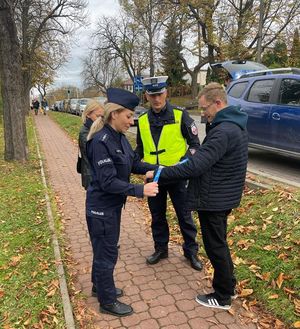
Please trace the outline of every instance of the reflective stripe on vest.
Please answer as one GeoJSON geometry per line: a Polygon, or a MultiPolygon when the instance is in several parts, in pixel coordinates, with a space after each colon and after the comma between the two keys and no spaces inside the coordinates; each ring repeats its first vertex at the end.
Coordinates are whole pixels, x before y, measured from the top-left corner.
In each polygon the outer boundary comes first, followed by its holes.
{"type": "Polygon", "coordinates": [[[141,139],[143,144],[144,161],[153,164],[158,164],[162,165],[169,166],[173,165],[179,162],[181,158],[185,155],[187,146],[186,147],[186,142],[181,132],[181,126],[182,112],[181,110],[173,109],[174,116],[175,122],[170,124],[165,124],[162,129],[159,140],[157,150],[151,133],[150,126],[148,117],[148,113],[141,116],[138,121],[141,139]]]}

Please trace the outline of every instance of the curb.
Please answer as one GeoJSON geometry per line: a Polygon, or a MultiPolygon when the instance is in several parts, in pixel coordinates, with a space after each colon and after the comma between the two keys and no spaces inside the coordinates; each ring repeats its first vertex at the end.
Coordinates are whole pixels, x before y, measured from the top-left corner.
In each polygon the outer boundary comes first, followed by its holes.
{"type": "Polygon", "coordinates": [[[67,285],[66,280],[63,264],[61,257],[60,249],[57,236],[56,234],[54,222],[53,215],[51,208],[50,199],[47,190],[48,189],[45,174],[44,168],[40,152],[39,144],[38,142],[35,125],[33,125],[34,129],[34,134],[40,167],[41,175],[43,183],[45,190],[45,196],[49,226],[50,230],[52,234],[52,242],[54,251],[55,259],[55,264],[57,272],[59,279],[60,290],[62,299],[64,314],[65,321],[67,329],[75,329],[75,323],[67,285]]]}

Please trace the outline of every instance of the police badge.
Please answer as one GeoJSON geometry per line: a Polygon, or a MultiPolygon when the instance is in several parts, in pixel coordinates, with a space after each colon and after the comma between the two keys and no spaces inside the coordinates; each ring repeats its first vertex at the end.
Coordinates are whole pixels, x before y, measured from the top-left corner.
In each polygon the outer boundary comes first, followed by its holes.
{"type": "Polygon", "coordinates": [[[193,135],[198,135],[198,130],[196,125],[195,122],[193,122],[190,128],[191,128],[191,131],[193,135]]]}

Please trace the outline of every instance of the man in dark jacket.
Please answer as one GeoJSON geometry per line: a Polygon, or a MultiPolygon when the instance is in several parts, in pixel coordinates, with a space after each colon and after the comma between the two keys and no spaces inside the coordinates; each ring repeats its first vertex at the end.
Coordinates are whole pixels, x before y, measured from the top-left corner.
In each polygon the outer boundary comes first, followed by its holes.
{"type": "MultiPolygon", "coordinates": [[[[240,202],[245,181],[248,153],[248,139],[246,127],[247,119],[247,114],[240,111],[238,107],[228,106],[225,90],[219,83],[210,83],[199,93],[199,106],[204,110],[204,114],[207,119],[207,134],[201,147],[183,164],[162,168],[160,175],[160,181],[190,178],[186,203],[188,209],[198,211],[205,250],[214,269],[213,286],[214,292],[209,294],[196,296],[196,301],[203,306],[225,309],[231,308],[231,299],[234,295],[236,282],[233,271],[233,265],[227,242],[227,218],[233,208],[237,207],[240,202]]],[[[157,179],[160,169],[155,174],[157,179]]]]}

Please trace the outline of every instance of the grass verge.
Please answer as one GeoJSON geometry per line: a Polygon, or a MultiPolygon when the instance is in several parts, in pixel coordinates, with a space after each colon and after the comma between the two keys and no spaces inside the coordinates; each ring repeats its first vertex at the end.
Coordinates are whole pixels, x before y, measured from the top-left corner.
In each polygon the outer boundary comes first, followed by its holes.
{"type": "Polygon", "coordinates": [[[0,327],[9,329],[30,327],[31,328],[64,328],[65,324],[59,287],[58,277],[56,270],[50,229],[49,229],[44,196],[44,189],[41,178],[34,137],[32,120],[30,117],[27,123],[30,158],[28,162],[24,164],[4,161],[3,151],[4,147],[2,125],[0,129],[0,165],[1,169],[0,188],[0,237],[1,243],[0,266],[0,327]]]}

